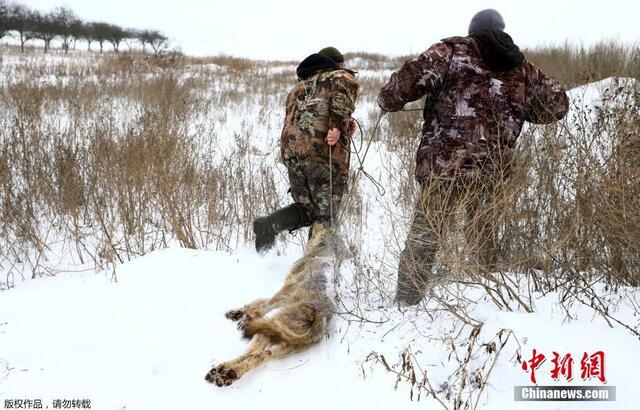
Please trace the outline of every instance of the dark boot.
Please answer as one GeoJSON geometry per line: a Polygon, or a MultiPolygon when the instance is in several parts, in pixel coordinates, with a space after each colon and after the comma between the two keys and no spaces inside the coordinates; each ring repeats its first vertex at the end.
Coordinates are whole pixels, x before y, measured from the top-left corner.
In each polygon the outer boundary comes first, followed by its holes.
{"type": "Polygon", "coordinates": [[[310,225],[310,219],[307,211],[302,205],[295,203],[275,211],[271,214],[265,217],[259,217],[254,220],[253,225],[254,233],[256,237],[255,244],[257,252],[264,253],[273,247],[275,243],[275,236],[279,233],[285,230],[293,231],[299,228],[310,225]]]}
{"type": "Polygon", "coordinates": [[[401,253],[399,263],[397,284],[396,297],[396,302],[403,305],[408,306],[416,305],[422,300],[426,293],[432,278],[431,271],[433,263],[432,258],[424,258],[423,255],[418,255],[412,252],[407,246],[401,253]]]}

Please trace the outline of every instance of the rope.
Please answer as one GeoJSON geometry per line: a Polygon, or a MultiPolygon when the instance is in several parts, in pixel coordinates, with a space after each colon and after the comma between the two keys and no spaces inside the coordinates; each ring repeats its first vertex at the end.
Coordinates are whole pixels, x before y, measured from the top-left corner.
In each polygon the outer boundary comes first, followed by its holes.
{"type": "MultiPolygon", "coordinates": [[[[383,185],[364,169],[364,163],[370,147],[380,127],[381,120],[386,111],[380,110],[374,128],[368,141],[363,155],[360,158],[360,154],[364,141],[364,133],[361,124],[354,118],[360,132],[360,147],[357,148],[352,137],[351,144],[355,150],[351,151],[356,155],[359,165],[357,172],[353,179],[352,186],[355,187],[361,173],[373,184],[380,196],[384,196],[386,191],[383,185]]],[[[334,225],[333,205],[332,156],[332,147],[328,145],[329,151],[329,166],[330,201],[330,212],[331,224],[334,225]]],[[[423,111],[423,108],[416,108],[414,109],[403,109],[402,111],[408,112],[413,111],[423,111]]],[[[345,203],[348,203],[352,195],[352,191],[349,191],[345,203]]],[[[341,209],[345,209],[347,205],[342,205],[341,209]]]]}
{"type": "MultiPolygon", "coordinates": [[[[382,118],[385,113],[381,109],[375,124],[374,129],[367,143],[364,154],[360,157],[358,149],[354,152],[360,164],[356,174],[353,179],[352,186],[356,186],[359,177],[361,173],[365,174],[372,182],[377,189],[379,194],[383,195],[386,193],[381,183],[377,181],[369,174],[364,169],[363,164],[373,140],[376,136],[379,129],[380,123],[382,118]]],[[[346,199],[341,207],[341,211],[338,219],[340,219],[344,213],[347,206],[353,195],[353,190],[349,190],[346,199]]],[[[364,139],[362,128],[357,120],[355,120],[360,130],[361,136],[361,141],[365,140],[364,139]]],[[[361,143],[361,149],[362,147],[362,142],[361,143]]],[[[354,144],[352,139],[352,144],[354,144]]]]}
{"type": "Polygon", "coordinates": [[[355,144],[352,138],[351,142],[354,147],[354,152],[358,161],[360,165],[358,171],[363,173],[365,177],[371,181],[380,196],[384,196],[386,193],[386,191],[381,183],[365,170],[363,164],[369,148],[371,143],[376,136],[379,125],[383,112],[381,112],[377,120],[374,130],[368,143],[364,154],[362,158],[360,158],[359,154],[362,149],[364,138],[363,130],[359,122],[355,118],[354,120],[358,126],[361,136],[361,140],[360,149],[355,149],[355,144]]]}
{"type": "Polygon", "coordinates": [[[328,144],[329,154],[329,174],[330,196],[329,200],[330,204],[330,222],[332,227],[336,225],[334,225],[333,210],[333,184],[332,171],[333,167],[332,158],[332,146],[328,144]]]}

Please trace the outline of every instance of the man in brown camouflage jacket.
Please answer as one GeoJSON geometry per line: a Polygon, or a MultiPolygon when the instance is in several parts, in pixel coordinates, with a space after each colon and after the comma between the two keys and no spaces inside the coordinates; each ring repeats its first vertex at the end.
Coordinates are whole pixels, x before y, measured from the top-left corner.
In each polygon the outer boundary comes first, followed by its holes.
{"type": "MultiPolygon", "coordinates": [[[[400,258],[396,299],[401,304],[416,304],[421,300],[433,279],[431,271],[439,239],[447,226],[452,224],[456,208],[464,195],[468,221],[474,219],[476,212],[489,202],[507,175],[518,137],[525,121],[536,123],[550,123],[561,119],[568,111],[568,98],[564,89],[558,81],[545,75],[524,57],[509,35],[503,32],[505,22],[497,11],[489,9],[476,13],[469,26],[469,36],[447,38],[433,45],[417,57],[407,61],[391,77],[378,95],[378,102],[383,111],[399,111],[409,102],[425,96],[424,119],[421,142],[417,151],[415,176],[422,188],[421,196],[416,207],[414,220],[400,258]]],[[[496,260],[495,244],[496,236],[495,218],[489,218],[468,231],[467,240],[474,252],[475,260],[485,269],[489,269],[496,260]]]]}
{"type": "Polygon", "coordinates": [[[355,130],[355,124],[351,118],[357,96],[358,84],[352,71],[342,68],[344,58],[334,47],[328,47],[302,61],[297,70],[299,81],[289,92],[286,103],[286,114],[281,139],[281,157],[288,170],[290,191],[295,203],[278,210],[266,217],[259,217],[254,222],[257,252],[264,252],[273,246],[276,234],[285,230],[292,231],[319,221],[331,224],[333,215],[337,214],[347,183],[351,137],[355,130]]]}

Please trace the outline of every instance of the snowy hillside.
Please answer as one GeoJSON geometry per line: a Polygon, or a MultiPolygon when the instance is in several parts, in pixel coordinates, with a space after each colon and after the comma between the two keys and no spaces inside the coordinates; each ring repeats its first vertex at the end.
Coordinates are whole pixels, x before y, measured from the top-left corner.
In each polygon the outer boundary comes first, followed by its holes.
{"type": "MultiPolygon", "coordinates": [[[[418,309],[400,310],[391,303],[398,252],[405,236],[416,189],[405,156],[413,157],[411,141],[400,147],[388,143],[399,116],[382,120],[382,138],[373,141],[363,167],[388,191],[382,197],[371,182],[360,175],[348,204],[352,214],[345,216],[342,233],[354,256],[343,265],[334,290],[339,313],[331,320],[329,338],[305,352],[267,363],[224,390],[203,380],[211,366],[240,355],[248,345],[224,313],[257,298],[270,296],[280,287],[293,262],[301,256],[306,232],[283,236],[274,251],[260,258],[238,222],[263,210],[262,198],[244,198],[241,216],[231,213],[219,235],[201,236],[195,250],[178,246],[183,239],[159,234],[131,252],[121,262],[113,257],[99,268],[86,255],[102,254],[103,232],[92,223],[79,224],[82,237],[97,248],[95,254],[78,248],[70,238],[54,238],[43,253],[43,262],[33,269],[33,281],[25,259],[15,263],[22,270],[0,263],[0,271],[8,289],[0,290],[0,406],[18,400],[38,400],[53,409],[55,400],[91,400],[91,409],[137,409],[278,408],[282,409],[371,408],[455,408],[457,398],[473,409],[636,409],[634,363],[640,360],[640,342],[633,332],[575,299],[568,303],[564,288],[539,290],[528,278],[515,273],[509,278],[527,303],[509,297],[502,308],[477,284],[461,281],[441,288],[418,309]],[[530,373],[522,369],[522,362],[531,359],[534,348],[548,357],[538,371],[538,385],[602,386],[600,379],[581,380],[579,363],[583,353],[606,353],[606,386],[616,386],[616,402],[514,402],[514,386],[531,386],[530,373]],[[552,352],[573,354],[574,380],[555,381],[550,376],[552,352]]],[[[265,196],[272,206],[288,202],[283,167],[277,163],[277,136],[282,119],[284,87],[254,82],[254,77],[282,75],[289,82],[290,70],[258,68],[238,81],[236,71],[214,64],[179,71],[172,80],[182,84],[203,76],[209,88],[198,89],[196,97],[205,113],[187,118],[186,133],[209,154],[213,163],[232,169],[226,158],[241,152],[249,181],[268,167],[275,192],[265,196]],[[246,133],[251,144],[244,147],[246,133]]],[[[637,332],[640,291],[630,287],[611,289],[599,283],[594,285],[611,315],[637,332]]],[[[102,101],[84,115],[98,120],[105,106],[118,111],[112,127],[126,131],[129,123],[146,114],[142,103],[125,97],[102,101]]],[[[600,103],[604,90],[620,84],[615,78],[571,90],[573,109],[566,124],[575,128],[571,115],[600,103]]],[[[360,101],[355,116],[361,120],[365,133],[370,132],[377,114],[370,88],[360,101]]],[[[64,108],[42,109],[48,125],[69,131],[77,123],[59,114],[64,108]]],[[[37,62],[12,56],[4,58],[3,84],[15,81],[11,69],[37,62]]],[[[111,85],[90,70],[99,62],[87,60],[85,75],[69,83],[111,85]]],[[[61,70],[57,58],[41,61],[42,86],[57,82],[48,70],[61,70]]],[[[364,67],[363,79],[380,81],[390,73],[364,67]]],[[[144,76],[134,65],[125,81],[144,76]]],[[[419,126],[419,117],[409,117],[407,128],[419,126]]],[[[148,226],[156,227],[162,219],[154,213],[148,226]]],[[[43,223],[43,230],[57,228],[56,221],[43,223]]],[[[108,232],[127,238],[122,228],[108,232]]],[[[632,80],[619,80],[628,87],[632,80]]]]}

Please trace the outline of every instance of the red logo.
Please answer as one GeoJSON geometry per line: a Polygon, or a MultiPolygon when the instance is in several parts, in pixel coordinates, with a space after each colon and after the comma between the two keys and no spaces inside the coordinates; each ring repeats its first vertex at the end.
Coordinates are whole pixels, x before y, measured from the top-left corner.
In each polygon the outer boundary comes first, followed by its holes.
{"type": "Polygon", "coordinates": [[[535,375],[535,371],[539,368],[546,359],[545,354],[537,354],[535,347],[533,350],[532,359],[528,361],[523,361],[522,365],[522,369],[525,371],[530,370],[531,374],[531,383],[537,383],[535,375]]]}
{"type": "Polygon", "coordinates": [[[559,376],[562,375],[566,381],[571,381],[573,377],[572,375],[573,367],[573,359],[570,353],[568,353],[560,359],[560,355],[554,351],[553,353],[554,357],[551,362],[554,366],[551,372],[551,376],[555,381],[559,380],[559,376]]]}
{"type": "Polygon", "coordinates": [[[603,383],[606,383],[605,368],[605,352],[599,351],[589,356],[585,352],[581,360],[581,379],[586,380],[596,377],[603,383]]]}
{"type": "MultiPolygon", "coordinates": [[[[598,351],[590,355],[585,351],[580,362],[580,376],[582,380],[589,380],[596,377],[601,383],[606,383],[605,366],[605,353],[602,351],[598,351]]],[[[550,371],[551,378],[556,381],[562,379],[570,382],[573,378],[573,366],[574,362],[571,353],[567,353],[562,356],[558,353],[554,351],[551,363],[553,367],[550,371]]],[[[530,374],[530,379],[532,383],[537,384],[536,373],[545,361],[546,357],[543,353],[539,353],[534,347],[531,359],[522,361],[522,369],[530,374]]]]}

